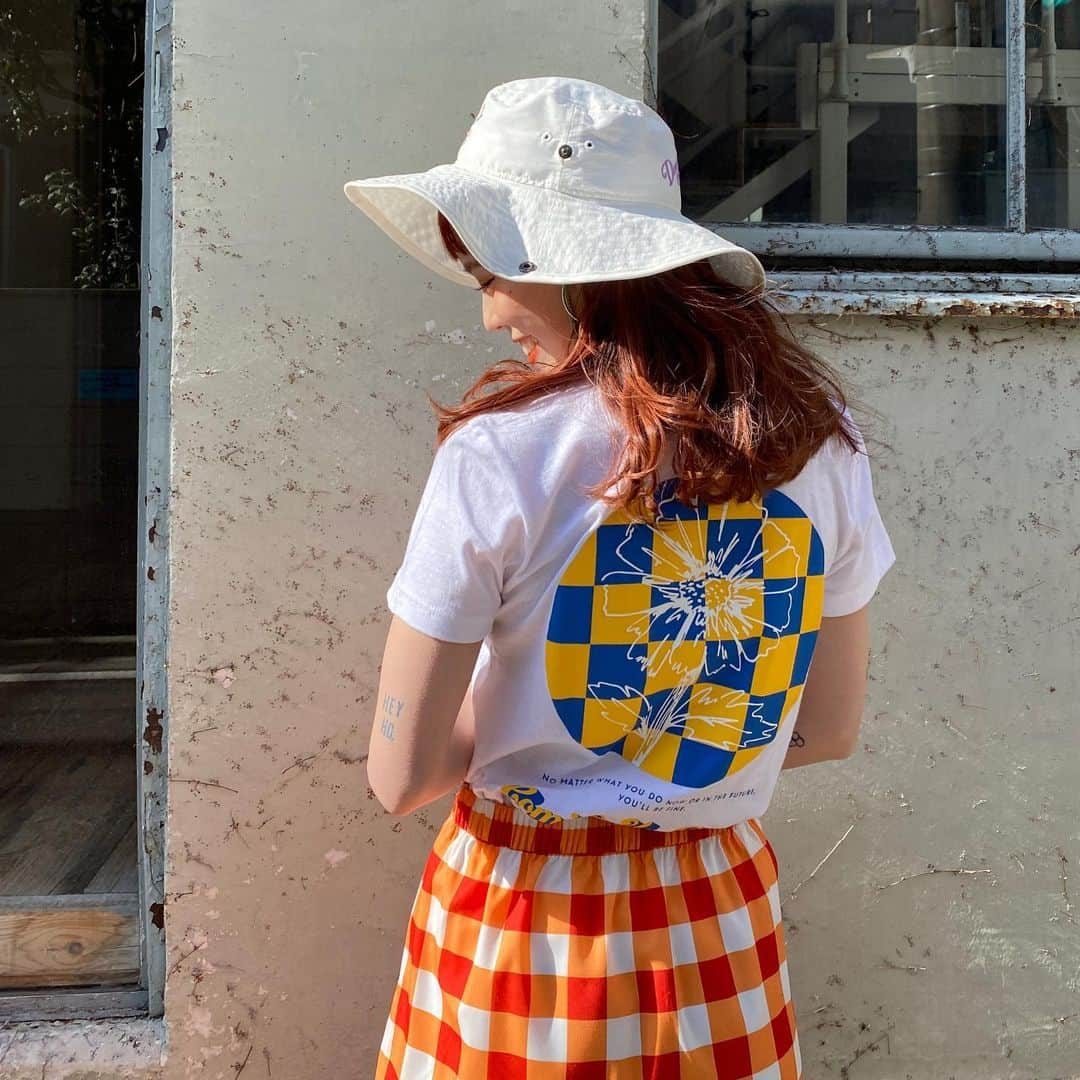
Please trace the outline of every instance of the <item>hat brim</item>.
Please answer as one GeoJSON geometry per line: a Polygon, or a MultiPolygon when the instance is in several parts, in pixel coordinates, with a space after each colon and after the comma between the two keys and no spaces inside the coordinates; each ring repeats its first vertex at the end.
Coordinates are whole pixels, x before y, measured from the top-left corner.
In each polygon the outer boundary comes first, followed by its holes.
{"type": "Polygon", "coordinates": [[[503,279],[561,284],[641,278],[704,259],[713,259],[719,272],[736,286],[752,289],[765,282],[764,270],[756,256],[674,211],[656,207],[594,201],[526,183],[488,177],[451,164],[437,166],[425,172],[352,181],[344,185],[345,195],[393,240],[431,270],[458,284],[476,287],[476,279],[447,254],[439,232],[437,216],[440,211],[452,225],[470,252],[485,269],[503,279]]]}

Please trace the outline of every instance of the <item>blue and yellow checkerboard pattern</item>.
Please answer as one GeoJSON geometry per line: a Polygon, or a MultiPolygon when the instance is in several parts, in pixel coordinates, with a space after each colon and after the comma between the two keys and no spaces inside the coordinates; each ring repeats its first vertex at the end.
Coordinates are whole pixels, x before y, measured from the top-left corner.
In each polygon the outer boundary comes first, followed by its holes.
{"type": "Polygon", "coordinates": [[[802,693],[820,625],[824,587],[824,549],[812,522],[792,499],[776,490],[750,502],[692,506],[674,500],[675,480],[664,483],[658,493],[660,513],[654,523],[635,522],[621,510],[614,513],[581,545],[559,581],[549,623],[546,657],[548,686],[556,709],[571,737],[597,754],[617,753],[655,777],[693,789],[710,785],[743,768],[773,740],[782,721],[802,693]]]}

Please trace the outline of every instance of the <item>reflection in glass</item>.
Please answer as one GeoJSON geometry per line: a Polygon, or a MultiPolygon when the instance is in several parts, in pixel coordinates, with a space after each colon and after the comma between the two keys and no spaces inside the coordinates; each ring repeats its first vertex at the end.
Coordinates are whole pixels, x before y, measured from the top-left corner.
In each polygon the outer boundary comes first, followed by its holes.
{"type": "Polygon", "coordinates": [[[7,6],[0,19],[0,565],[0,915],[6,898],[51,896],[80,909],[86,940],[54,967],[34,949],[33,903],[20,908],[27,949],[10,951],[22,968],[0,971],[0,988],[121,983],[138,975],[127,936],[138,927],[123,905],[137,890],[134,639],[136,606],[139,317],[140,176],[144,0],[36,0],[7,6]],[[98,894],[111,894],[109,912],[87,904],[98,894]],[[107,949],[94,956],[102,926],[113,936],[107,949]]]}
{"type": "Polygon", "coordinates": [[[913,0],[913,4],[772,2],[758,7],[728,0],[661,0],[659,48],[660,109],[677,134],[686,213],[701,219],[721,221],[806,222],[998,228],[1005,221],[1005,73],[1003,0],[913,0]]]}
{"type": "Polygon", "coordinates": [[[1080,20],[1076,0],[1065,0],[1056,4],[1036,5],[1029,10],[1027,44],[1029,49],[1028,84],[1027,183],[1029,228],[1080,228],[1080,20]]]}

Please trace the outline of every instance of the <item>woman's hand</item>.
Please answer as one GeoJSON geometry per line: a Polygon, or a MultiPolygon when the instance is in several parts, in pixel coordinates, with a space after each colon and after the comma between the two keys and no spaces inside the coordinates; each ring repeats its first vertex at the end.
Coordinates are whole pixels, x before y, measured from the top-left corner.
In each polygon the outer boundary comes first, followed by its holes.
{"type": "Polygon", "coordinates": [[[782,768],[788,769],[822,761],[848,758],[857,746],[865,700],[869,655],[869,630],[868,607],[849,614],[822,620],[792,739],[782,768]]]}
{"type": "Polygon", "coordinates": [[[481,643],[460,644],[442,641],[420,633],[394,616],[387,636],[367,763],[369,784],[380,802],[390,813],[404,815],[459,787],[467,772],[474,748],[474,725],[470,699],[466,695],[481,643]]]}

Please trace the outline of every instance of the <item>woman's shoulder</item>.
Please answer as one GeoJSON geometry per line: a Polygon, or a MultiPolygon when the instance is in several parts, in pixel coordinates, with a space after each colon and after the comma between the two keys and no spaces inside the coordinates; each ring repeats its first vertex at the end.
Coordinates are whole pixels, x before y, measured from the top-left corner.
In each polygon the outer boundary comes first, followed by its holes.
{"type": "Polygon", "coordinates": [[[845,472],[850,471],[860,457],[867,456],[867,450],[861,430],[849,408],[845,406],[840,410],[841,428],[824,439],[808,460],[806,468],[813,466],[818,469],[845,472]]]}
{"type": "Polygon", "coordinates": [[[463,443],[494,443],[507,452],[512,453],[542,445],[552,445],[561,440],[580,438],[611,426],[599,394],[590,383],[551,390],[519,404],[490,410],[475,415],[464,422],[447,438],[463,443]]]}
{"type": "Polygon", "coordinates": [[[845,413],[845,429],[850,439],[839,433],[829,436],[810,457],[802,469],[794,478],[779,486],[779,491],[792,499],[813,519],[842,517],[850,513],[865,500],[870,484],[870,463],[866,446],[861,432],[849,414],[845,413]]]}

